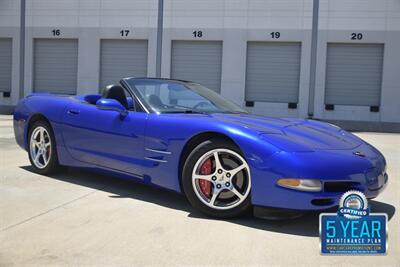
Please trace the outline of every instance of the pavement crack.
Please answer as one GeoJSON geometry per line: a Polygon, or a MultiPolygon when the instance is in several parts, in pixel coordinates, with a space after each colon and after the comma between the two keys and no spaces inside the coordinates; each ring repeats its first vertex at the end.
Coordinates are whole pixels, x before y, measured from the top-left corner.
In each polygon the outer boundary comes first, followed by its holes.
{"type": "Polygon", "coordinates": [[[98,189],[93,190],[81,196],[66,202],[48,210],[32,216],[26,219],[1,229],[0,232],[4,232],[8,230],[30,221],[47,214],[53,211],[66,206],[77,201],[85,198],[97,192],[107,188],[108,187],[118,183],[119,182],[114,182],[112,183],[106,184],[106,185],[98,189]]]}

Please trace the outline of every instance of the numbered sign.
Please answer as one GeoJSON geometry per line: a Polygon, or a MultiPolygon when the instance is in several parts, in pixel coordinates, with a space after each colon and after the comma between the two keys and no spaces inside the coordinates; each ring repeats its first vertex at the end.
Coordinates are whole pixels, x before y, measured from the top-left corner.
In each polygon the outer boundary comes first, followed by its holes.
{"type": "Polygon", "coordinates": [[[194,38],[202,38],[203,36],[203,31],[201,30],[195,30],[197,31],[193,31],[192,34],[194,38]]]}
{"type": "Polygon", "coordinates": [[[130,30],[126,29],[123,29],[119,32],[121,37],[128,37],[130,33],[130,30]]]}
{"type": "Polygon", "coordinates": [[[351,40],[362,40],[363,38],[363,34],[361,33],[351,33],[351,40]]]}

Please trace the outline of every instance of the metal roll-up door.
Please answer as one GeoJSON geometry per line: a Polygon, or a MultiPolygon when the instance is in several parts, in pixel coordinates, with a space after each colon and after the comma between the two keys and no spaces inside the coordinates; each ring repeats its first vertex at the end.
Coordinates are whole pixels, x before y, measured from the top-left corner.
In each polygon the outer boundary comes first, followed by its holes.
{"type": "Polygon", "coordinates": [[[59,39],[55,40],[51,39],[36,39],[34,42],[34,67],[33,88],[34,92],[47,92],[63,94],[76,94],[77,84],[78,49],[78,39],[59,39]]]}
{"type": "Polygon", "coordinates": [[[326,79],[325,92],[325,103],[335,105],[380,106],[381,84],[382,80],[383,56],[384,48],[383,44],[356,44],[328,43],[327,48],[326,79]]]}
{"type": "Polygon", "coordinates": [[[106,85],[118,83],[122,78],[131,77],[147,77],[148,47],[148,40],[102,40],[101,43],[100,75],[100,90],[102,90],[106,85]]]}
{"type": "Polygon", "coordinates": [[[172,44],[171,67],[171,78],[192,81],[203,85],[217,92],[220,92],[221,83],[222,47],[222,41],[173,41],[172,44]]]}
{"type": "Polygon", "coordinates": [[[12,39],[10,38],[0,38],[0,92],[10,92],[11,90],[12,65],[12,39]]]}
{"type": "Polygon", "coordinates": [[[250,41],[247,45],[246,87],[245,91],[246,101],[264,102],[298,103],[300,73],[301,43],[297,42],[256,42],[250,41]]]}

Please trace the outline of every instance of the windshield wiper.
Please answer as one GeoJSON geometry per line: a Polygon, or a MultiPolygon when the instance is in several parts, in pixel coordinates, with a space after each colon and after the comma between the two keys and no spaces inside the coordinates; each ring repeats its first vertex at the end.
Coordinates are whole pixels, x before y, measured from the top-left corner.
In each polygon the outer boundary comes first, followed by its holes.
{"type": "Polygon", "coordinates": [[[164,111],[160,113],[176,113],[191,114],[208,114],[205,112],[190,110],[181,110],[177,111],[164,111]]]}
{"type": "Polygon", "coordinates": [[[248,112],[236,111],[225,111],[227,112],[222,112],[220,113],[231,114],[250,114],[248,112]]]}
{"type": "Polygon", "coordinates": [[[198,111],[192,110],[185,110],[182,112],[187,113],[203,114],[208,114],[205,112],[198,111]]]}

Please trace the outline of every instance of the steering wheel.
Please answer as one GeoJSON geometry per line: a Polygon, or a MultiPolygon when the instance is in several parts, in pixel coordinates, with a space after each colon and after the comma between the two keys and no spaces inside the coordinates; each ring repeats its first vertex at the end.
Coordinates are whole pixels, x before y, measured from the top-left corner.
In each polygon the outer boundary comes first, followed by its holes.
{"type": "Polygon", "coordinates": [[[205,106],[209,105],[207,106],[211,105],[209,102],[203,101],[198,103],[192,108],[195,109],[196,109],[203,106],[205,106]]]}

